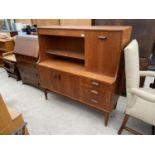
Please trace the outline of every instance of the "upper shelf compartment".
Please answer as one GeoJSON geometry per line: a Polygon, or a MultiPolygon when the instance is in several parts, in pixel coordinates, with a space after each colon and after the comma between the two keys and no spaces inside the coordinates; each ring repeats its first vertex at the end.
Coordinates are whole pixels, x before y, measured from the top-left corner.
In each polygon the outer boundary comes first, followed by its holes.
{"type": "Polygon", "coordinates": [[[48,36],[48,40],[46,40],[46,46],[47,44],[46,48],[47,47],[45,51],[46,54],[50,54],[58,57],[70,58],[80,60],[84,60],[84,45],[85,39],[83,38],[76,37],[60,36],[48,36]]]}
{"type": "Polygon", "coordinates": [[[73,51],[58,50],[48,50],[50,51],[46,51],[46,53],[58,56],[72,58],[82,60],[84,60],[84,53],[83,52],[73,51]]]}

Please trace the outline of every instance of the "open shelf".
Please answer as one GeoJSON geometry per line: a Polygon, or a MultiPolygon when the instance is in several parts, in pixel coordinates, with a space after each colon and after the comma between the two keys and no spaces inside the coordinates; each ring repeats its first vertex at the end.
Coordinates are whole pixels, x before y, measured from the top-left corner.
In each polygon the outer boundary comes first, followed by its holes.
{"type": "Polygon", "coordinates": [[[46,53],[58,56],[66,57],[71,58],[82,60],[84,60],[84,53],[76,51],[71,51],[67,50],[69,51],[65,50],[48,50],[50,51],[46,51],[46,53]]]}

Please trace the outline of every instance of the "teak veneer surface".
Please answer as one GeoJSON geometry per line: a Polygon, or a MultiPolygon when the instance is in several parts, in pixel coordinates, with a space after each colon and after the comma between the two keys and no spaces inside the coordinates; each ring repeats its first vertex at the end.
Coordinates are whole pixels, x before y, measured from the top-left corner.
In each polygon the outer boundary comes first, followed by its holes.
{"type": "Polygon", "coordinates": [[[47,60],[39,63],[39,66],[43,66],[48,68],[52,68],[57,70],[66,72],[77,75],[87,77],[92,77],[90,78],[94,79],[104,82],[111,84],[113,84],[113,83],[115,79],[115,78],[109,76],[101,75],[103,74],[98,74],[91,72],[86,71],[83,65],[84,64],[69,62],[65,61],[55,60],[53,58],[52,62],[51,60],[47,60]]]}
{"type": "Polygon", "coordinates": [[[41,26],[37,28],[40,29],[59,29],[68,30],[66,29],[71,30],[98,30],[96,31],[100,30],[104,30],[115,31],[120,31],[128,29],[129,27],[132,28],[129,26],[41,26]]]}
{"type": "Polygon", "coordinates": [[[38,66],[39,78],[41,86],[45,91],[45,96],[47,100],[47,91],[55,92],[61,95],[63,95],[100,110],[105,113],[105,125],[107,125],[109,117],[109,113],[116,107],[117,101],[120,94],[119,86],[121,85],[123,69],[123,50],[125,46],[129,43],[132,29],[130,26],[64,26],[46,26],[38,28],[39,44],[39,57],[38,66]]]}

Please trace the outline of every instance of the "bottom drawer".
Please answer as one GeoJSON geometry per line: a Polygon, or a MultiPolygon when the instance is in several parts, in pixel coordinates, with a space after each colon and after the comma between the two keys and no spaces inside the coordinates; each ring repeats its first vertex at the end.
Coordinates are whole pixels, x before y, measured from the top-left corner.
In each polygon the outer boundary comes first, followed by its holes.
{"type": "Polygon", "coordinates": [[[88,104],[98,107],[102,109],[108,110],[110,106],[112,103],[111,97],[111,93],[110,92],[106,92],[102,90],[96,89],[90,88],[92,87],[81,86],[81,91],[80,89],[81,96],[80,94],[81,98],[81,102],[82,101],[88,104]]]}
{"type": "Polygon", "coordinates": [[[11,72],[15,72],[15,70],[17,70],[16,64],[12,64],[14,63],[10,64],[10,63],[4,62],[4,67],[7,71],[11,72]]]}
{"type": "Polygon", "coordinates": [[[32,85],[39,87],[40,86],[38,76],[37,74],[32,75],[34,74],[30,74],[26,73],[26,75],[23,71],[22,74],[20,71],[21,75],[21,78],[23,82],[24,83],[32,85]]]}

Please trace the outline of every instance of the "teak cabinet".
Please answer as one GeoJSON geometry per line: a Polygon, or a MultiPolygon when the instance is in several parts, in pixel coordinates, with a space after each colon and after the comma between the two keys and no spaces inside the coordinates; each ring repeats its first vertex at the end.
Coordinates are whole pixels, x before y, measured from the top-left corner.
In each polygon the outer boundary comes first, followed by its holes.
{"type": "Polygon", "coordinates": [[[41,86],[45,91],[45,95],[47,99],[47,91],[55,92],[81,102],[82,103],[103,111],[105,115],[105,125],[107,125],[110,113],[116,105],[120,93],[119,90],[119,86],[121,83],[121,76],[123,68],[122,64],[123,52],[123,48],[129,43],[132,29],[131,27],[126,26],[110,26],[100,27],[96,26],[80,27],[54,26],[46,27],[38,27],[39,43],[39,60],[38,67],[39,77],[41,86]]]}

